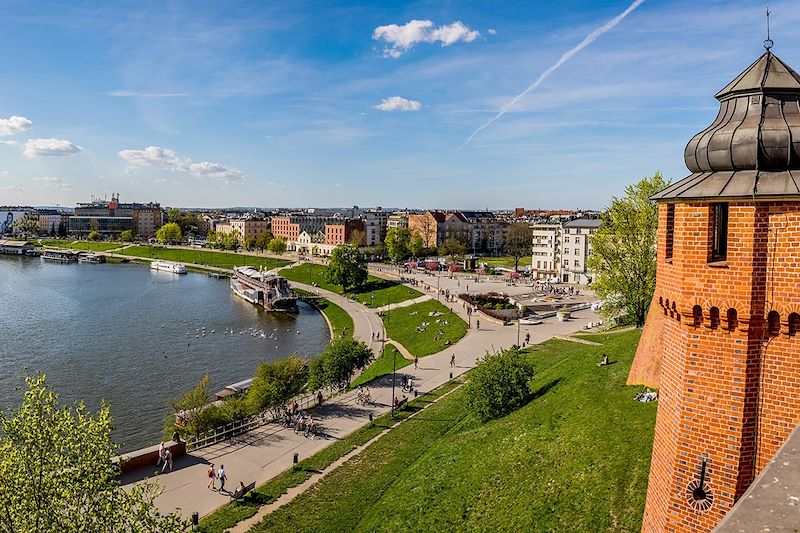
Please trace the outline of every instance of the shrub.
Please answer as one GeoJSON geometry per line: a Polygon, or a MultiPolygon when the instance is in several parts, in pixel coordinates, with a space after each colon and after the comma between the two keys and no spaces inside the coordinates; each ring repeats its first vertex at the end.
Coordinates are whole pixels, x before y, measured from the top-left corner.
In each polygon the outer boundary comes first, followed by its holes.
{"type": "Polygon", "coordinates": [[[515,410],[528,402],[532,396],[529,384],[534,375],[533,365],[517,349],[510,349],[493,355],[488,354],[478,361],[476,368],[472,371],[470,379],[465,386],[466,392],[467,404],[471,412],[482,421],[486,421],[503,416],[515,410]]]}

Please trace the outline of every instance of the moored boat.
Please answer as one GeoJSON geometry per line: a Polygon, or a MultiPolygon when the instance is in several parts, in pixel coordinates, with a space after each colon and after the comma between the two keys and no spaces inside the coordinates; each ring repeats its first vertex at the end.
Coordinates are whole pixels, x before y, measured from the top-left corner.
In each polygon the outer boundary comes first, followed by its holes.
{"type": "Polygon", "coordinates": [[[261,271],[249,266],[234,267],[234,274],[230,282],[231,289],[235,294],[252,303],[263,306],[266,310],[275,311],[295,311],[297,307],[297,299],[286,279],[278,275],[276,271],[261,271]]]}
{"type": "Polygon", "coordinates": [[[84,254],[82,252],[71,250],[46,250],[41,255],[42,259],[59,262],[76,262],[84,254]]]}
{"type": "Polygon", "coordinates": [[[78,256],[78,262],[83,263],[89,263],[94,264],[105,263],[106,259],[104,255],[94,254],[86,254],[78,256]]]}
{"type": "Polygon", "coordinates": [[[150,266],[151,270],[162,271],[177,274],[186,274],[187,270],[185,266],[181,264],[158,260],[151,262],[150,266]]]}

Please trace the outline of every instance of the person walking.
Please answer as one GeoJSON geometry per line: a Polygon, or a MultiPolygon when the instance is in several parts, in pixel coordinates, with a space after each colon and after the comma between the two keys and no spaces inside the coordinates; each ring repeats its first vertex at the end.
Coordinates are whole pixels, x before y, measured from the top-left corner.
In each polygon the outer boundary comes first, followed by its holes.
{"type": "Polygon", "coordinates": [[[163,473],[169,468],[170,473],[172,470],[172,454],[170,450],[166,447],[164,454],[164,458],[162,467],[161,472],[163,473]]]}
{"type": "Polygon", "coordinates": [[[224,487],[226,480],[226,473],[224,469],[224,465],[221,465],[217,473],[217,477],[219,481],[220,485],[219,488],[219,492],[223,492],[224,491],[224,487]]]}
{"type": "Polygon", "coordinates": [[[162,441],[159,446],[157,462],[156,466],[160,466],[164,460],[165,456],[165,445],[163,441],[162,441]]]}
{"type": "Polygon", "coordinates": [[[414,358],[414,366],[416,370],[418,367],[418,356],[415,355],[414,358]]]}
{"type": "Polygon", "coordinates": [[[212,462],[208,469],[207,474],[209,481],[207,487],[212,490],[215,490],[216,475],[216,471],[212,462]]]}
{"type": "Polygon", "coordinates": [[[478,319],[476,319],[476,329],[479,330],[480,330],[480,320],[478,319]]]}
{"type": "Polygon", "coordinates": [[[323,395],[320,389],[317,394],[318,405],[321,405],[323,401],[323,395]]]}
{"type": "Polygon", "coordinates": [[[451,368],[455,367],[455,354],[452,354],[450,361],[450,366],[451,368]]]}

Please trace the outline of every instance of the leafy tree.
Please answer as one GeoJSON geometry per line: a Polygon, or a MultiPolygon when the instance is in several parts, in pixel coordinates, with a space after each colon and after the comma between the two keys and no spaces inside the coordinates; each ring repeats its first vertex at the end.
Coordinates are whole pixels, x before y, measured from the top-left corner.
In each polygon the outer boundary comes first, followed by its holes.
{"type": "Polygon", "coordinates": [[[240,242],[238,233],[233,231],[223,235],[221,243],[223,248],[227,250],[236,250],[239,246],[240,242]]]}
{"type": "Polygon", "coordinates": [[[353,374],[356,370],[365,366],[373,359],[373,354],[370,348],[364,343],[351,338],[342,338],[333,341],[319,357],[312,361],[310,365],[309,386],[311,390],[327,387],[336,388],[346,388],[349,384],[353,374]]]}
{"type": "Polygon", "coordinates": [[[471,371],[470,378],[465,387],[467,405],[471,412],[482,421],[486,421],[503,416],[522,406],[530,400],[531,394],[529,383],[534,375],[534,369],[532,363],[526,359],[522,353],[512,348],[493,355],[489,354],[478,360],[478,365],[471,371]]]}
{"type": "Polygon", "coordinates": [[[172,411],[165,425],[165,434],[171,434],[172,430],[177,429],[182,435],[196,435],[213,428],[218,414],[213,406],[209,406],[211,395],[209,374],[205,373],[194,388],[183,393],[181,397],[168,400],[172,411]],[[180,419],[181,423],[176,423],[176,419],[180,419]]]}
{"type": "Polygon", "coordinates": [[[418,257],[422,255],[426,248],[425,242],[421,235],[415,233],[411,238],[409,245],[409,250],[414,257],[418,257]]]}
{"type": "Polygon", "coordinates": [[[182,239],[182,233],[178,224],[174,222],[170,222],[160,227],[156,232],[156,238],[158,242],[164,244],[176,242],[180,242],[182,239]]]}
{"type": "Polygon", "coordinates": [[[352,288],[358,288],[366,282],[368,275],[366,257],[358,249],[357,245],[340,245],[335,247],[331,253],[329,262],[326,268],[325,273],[326,280],[331,283],[342,287],[345,292],[352,288]]]}
{"type": "Polygon", "coordinates": [[[466,251],[464,244],[455,238],[449,238],[439,247],[438,251],[440,255],[449,257],[452,263],[458,257],[462,257],[466,251]]]}
{"type": "Polygon", "coordinates": [[[28,236],[37,234],[40,228],[38,218],[33,216],[26,215],[15,219],[12,224],[12,231],[15,235],[28,236]]]}
{"type": "Polygon", "coordinates": [[[256,239],[252,237],[249,237],[245,239],[244,246],[248,251],[252,251],[256,246],[256,239]]]}
{"type": "Polygon", "coordinates": [[[353,244],[360,247],[366,245],[366,233],[361,230],[355,230],[351,232],[348,242],[349,244],[353,244]]]}
{"type": "Polygon", "coordinates": [[[508,229],[505,236],[505,249],[506,253],[514,258],[514,271],[518,270],[520,258],[524,256],[531,255],[532,249],[533,234],[529,224],[522,222],[518,222],[511,225],[508,229]]]}
{"type": "Polygon", "coordinates": [[[593,288],[596,295],[605,301],[601,313],[610,318],[629,315],[634,319],[637,327],[642,327],[655,289],[657,232],[657,206],[648,198],[668,185],[659,172],[652,177],[646,177],[637,183],[626,187],[624,198],[612,198],[611,205],[601,216],[602,225],[590,239],[592,252],[587,261],[587,268],[594,273],[593,288]]]}
{"type": "Polygon", "coordinates": [[[110,461],[117,448],[111,441],[112,421],[108,405],[102,405],[96,414],[90,413],[81,402],[70,408],[60,406],[58,396],[48,385],[44,376],[27,378],[23,400],[16,410],[0,416],[0,530],[8,532],[82,532],[87,531],[110,532],[180,532],[188,528],[188,523],[175,514],[161,515],[153,502],[161,491],[156,483],[146,482],[135,485],[129,490],[123,490],[117,478],[120,469],[110,461]]]}
{"type": "Polygon", "coordinates": [[[119,238],[121,241],[126,242],[131,242],[134,240],[134,236],[132,230],[126,230],[122,232],[121,231],[119,238]]]}
{"type": "Polygon", "coordinates": [[[270,230],[266,230],[260,234],[256,240],[255,245],[256,248],[263,252],[268,249],[270,241],[274,238],[270,230]]]}
{"type": "Polygon", "coordinates": [[[398,262],[407,257],[409,253],[409,247],[411,239],[410,231],[406,228],[397,227],[388,229],[385,240],[386,249],[389,256],[393,261],[398,262]]]}
{"type": "Polygon", "coordinates": [[[281,255],[286,252],[287,246],[285,239],[281,238],[274,238],[269,241],[268,250],[275,254],[281,255]]]}
{"type": "Polygon", "coordinates": [[[277,413],[293,397],[301,392],[308,379],[308,366],[303,359],[295,355],[290,357],[269,362],[261,362],[258,367],[251,386],[247,394],[247,401],[252,412],[259,412],[269,408],[277,413]]]}
{"type": "Polygon", "coordinates": [[[87,235],[87,239],[91,241],[97,241],[101,240],[102,236],[101,235],[98,231],[94,230],[93,230],[87,235]]]}

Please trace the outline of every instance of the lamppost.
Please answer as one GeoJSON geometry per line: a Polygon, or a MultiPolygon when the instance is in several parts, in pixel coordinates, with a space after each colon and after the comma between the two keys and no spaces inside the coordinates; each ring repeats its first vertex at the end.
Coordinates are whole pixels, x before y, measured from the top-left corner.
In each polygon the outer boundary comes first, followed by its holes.
{"type": "Polygon", "coordinates": [[[518,306],[517,309],[517,347],[519,350],[520,344],[520,328],[521,310],[518,306]]]}

